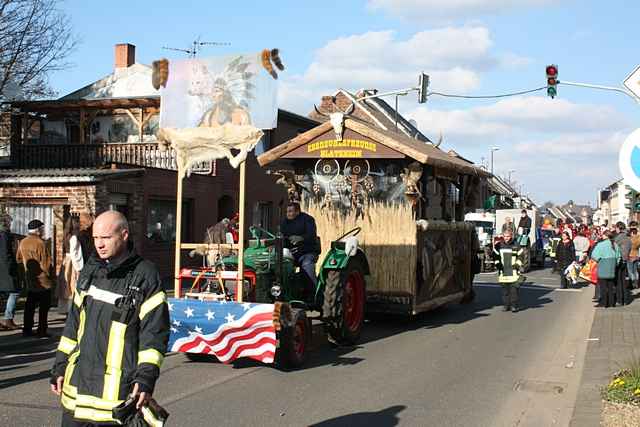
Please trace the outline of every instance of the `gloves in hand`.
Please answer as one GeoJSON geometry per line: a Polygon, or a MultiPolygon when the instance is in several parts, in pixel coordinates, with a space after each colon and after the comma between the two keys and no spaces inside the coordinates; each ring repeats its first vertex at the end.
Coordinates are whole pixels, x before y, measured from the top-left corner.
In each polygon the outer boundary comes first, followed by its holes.
{"type": "Polygon", "coordinates": [[[304,238],[302,236],[294,235],[293,235],[288,238],[290,242],[294,245],[298,245],[303,243],[304,242],[304,238]]]}

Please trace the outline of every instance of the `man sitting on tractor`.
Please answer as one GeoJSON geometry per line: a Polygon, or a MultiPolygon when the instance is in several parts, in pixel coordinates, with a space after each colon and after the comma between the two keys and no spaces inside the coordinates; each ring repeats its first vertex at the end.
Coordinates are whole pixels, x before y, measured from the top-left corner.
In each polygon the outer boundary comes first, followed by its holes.
{"type": "Polygon", "coordinates": [[[317,279],[316,274],[316,264],[320,252],[319,241],[317,234],[315,219],[306,213],[301,212],[300,204],[296,202],[291,202],[287,204],[286,213],[286,218],[281,222],[280,230],[286,240],[284,245],[290,249],[296,263],[304,272],[315,289],[317,279]]]}

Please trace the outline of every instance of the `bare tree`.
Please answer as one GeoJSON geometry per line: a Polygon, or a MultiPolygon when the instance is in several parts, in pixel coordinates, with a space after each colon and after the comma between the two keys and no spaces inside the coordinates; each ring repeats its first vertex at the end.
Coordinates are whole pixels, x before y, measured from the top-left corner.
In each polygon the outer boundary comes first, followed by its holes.
{"type": "Polygon", "coordinates": [[[51,96],[55,94],[48,82],[48,73],[65,69],[70,66],[67,58],[77,45],[77,40],[72,31],[69,17],[58,8],[60,0],[0,0],[0,101],[12,100],[17,91],[24,100],[51,96]]]}

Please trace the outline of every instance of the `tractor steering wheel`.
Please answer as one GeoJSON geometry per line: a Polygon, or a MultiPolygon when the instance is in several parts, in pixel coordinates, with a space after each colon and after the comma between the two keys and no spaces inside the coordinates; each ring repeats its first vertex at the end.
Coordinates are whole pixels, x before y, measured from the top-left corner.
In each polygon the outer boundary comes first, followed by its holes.
{"type": "Polygon", "coordinates": [[[265,235],[269,238],[271,239],[275,239],[276,237],[275,235],[268,231],[262,228],[254,226],[250,226],[249,230],[251,234],[254,239],[258,240],[260,239],[259,235],[265,235]]]}
{"type": "Polygon", "coordinates": [[[340,241],[345,238],[351,236],[357,236],[361,231],[361,227],[356,227],[351,230],[347,232],[336,240],[336,241],[340,241]]]}

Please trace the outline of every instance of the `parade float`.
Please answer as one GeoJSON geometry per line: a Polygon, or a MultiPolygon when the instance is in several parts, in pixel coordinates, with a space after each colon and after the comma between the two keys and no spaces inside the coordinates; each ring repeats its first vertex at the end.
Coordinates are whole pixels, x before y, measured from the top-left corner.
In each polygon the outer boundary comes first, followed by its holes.
{"type": "MultiPolygon", "coordinates": [[[[483,199],[483,186],[487,173],[455,155],[443,152],[434,144],[409,137],[399,132],[383,129],[357,115],[359,101],[355,99],[350,108],[326,113],[328,121],[257,157],[259,164],[273,172],[289,176],[290,198],[302,201],[303,210],[314,217],[323,243],[355,227],[361,230],[357,245],[366,253],[369,275],[366,282],[366,311],[412,315],[452,302],[470,302],[474,296],[472,284],[477,261],[478,242],[473,225],[463,221],[465,213],[475,210],[483,199]]],[[[319,265],[320,278],[327,267],[326,262],[319,265]]],[[[333,249],[333,245],[328,245],[320,258],[333,249]]]]}

